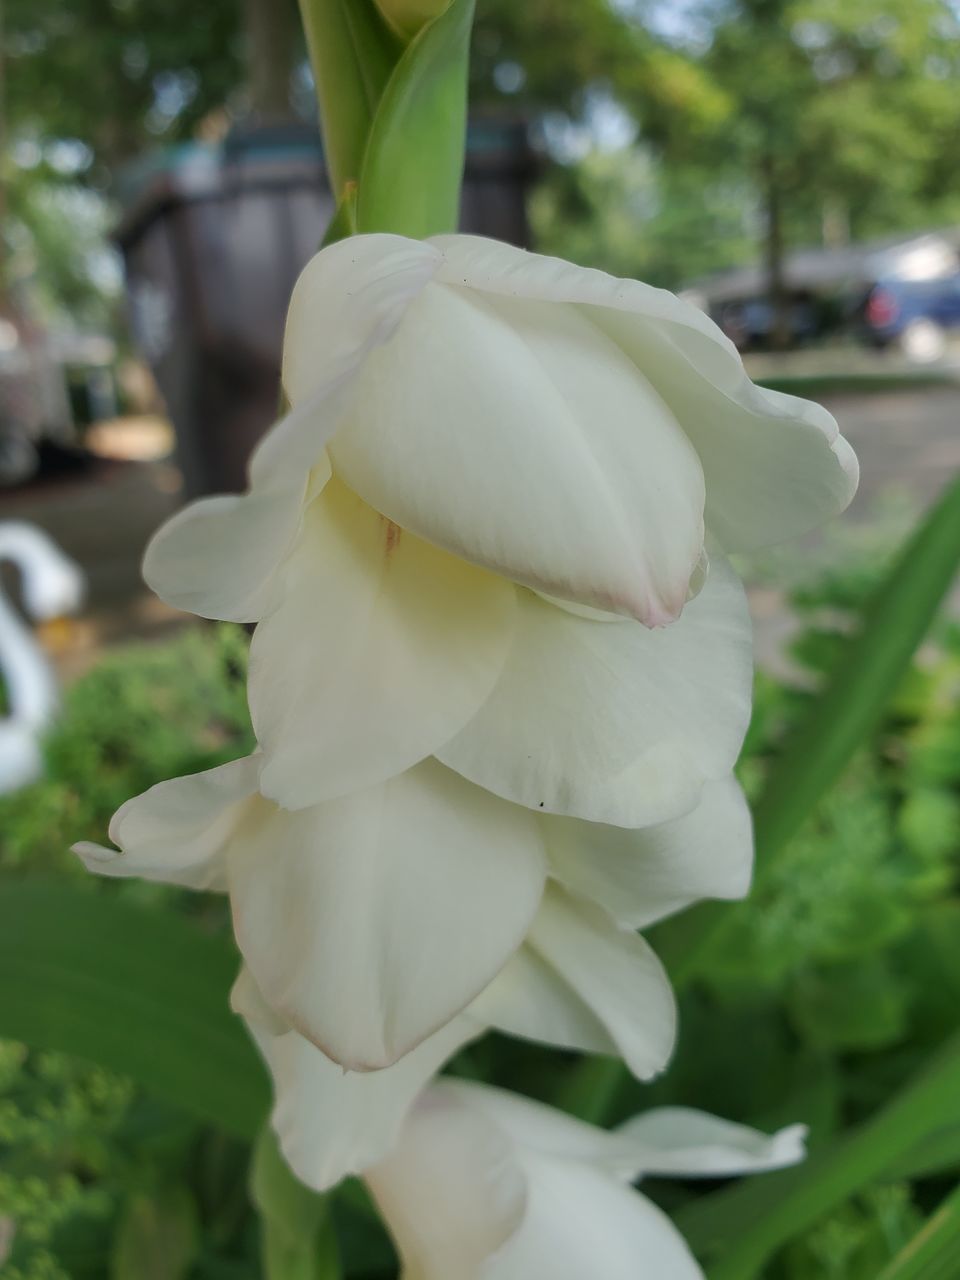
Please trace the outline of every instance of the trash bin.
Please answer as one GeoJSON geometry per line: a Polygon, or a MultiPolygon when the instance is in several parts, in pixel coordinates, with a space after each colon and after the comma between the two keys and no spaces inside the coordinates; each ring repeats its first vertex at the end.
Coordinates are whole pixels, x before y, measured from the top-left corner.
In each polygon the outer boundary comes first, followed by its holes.
{"type": "MultiPolygon", "coordinates": [[[[222,145],[188,144],[157,153],[125,172],[119,191],[125,211],[115,234],[124,257],[131,324],[136,345],[152,367],[175,428],[179,461],[189,496],[215,491],[239,491],[245,486],[246,464],[254,445],[276,416],[283,323],[294,281],[320,241],[334,208],[317,132],[303,125],[234,132],[222,145]]],[[[524,124],[516,121],[486,121],[471,125],[461,215],[462,229],[525,245],[528,241],[525,199],[535,167],[524,124]]]]}

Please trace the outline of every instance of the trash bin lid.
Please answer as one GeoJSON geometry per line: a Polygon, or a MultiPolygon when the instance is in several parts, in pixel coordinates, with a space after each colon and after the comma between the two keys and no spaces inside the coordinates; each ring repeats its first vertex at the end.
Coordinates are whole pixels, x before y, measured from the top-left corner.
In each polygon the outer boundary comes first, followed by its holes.
{"type": "Polygon", "coordinates": [[[123,212],[112,234],[122,248],[138,238],[153,220],[172,207],[212,198],[246,187],[269,187],[302,183],[313,186],[325,183],[322,143],[318,132],[309,126],[294,125],[279,127],[234,130],[222,143],[189,142],[154,150],[128,165],[118,174],[116,190],[123,212]]]}

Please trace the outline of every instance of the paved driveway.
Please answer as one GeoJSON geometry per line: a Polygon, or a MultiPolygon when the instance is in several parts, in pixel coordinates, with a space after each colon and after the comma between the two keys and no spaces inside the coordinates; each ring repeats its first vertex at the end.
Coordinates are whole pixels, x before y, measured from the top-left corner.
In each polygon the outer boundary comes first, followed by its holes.
{"type": "Polygon", "coordinates": [[[960,469],[960,383],[955,387],[920,387],[874,394],[824,397],[823,403],[830,409],[859,455],[861,466],[861,486],[846,518],[870,519],[877,497],[893,488],[901,489],[926,507],[960,469]]]}

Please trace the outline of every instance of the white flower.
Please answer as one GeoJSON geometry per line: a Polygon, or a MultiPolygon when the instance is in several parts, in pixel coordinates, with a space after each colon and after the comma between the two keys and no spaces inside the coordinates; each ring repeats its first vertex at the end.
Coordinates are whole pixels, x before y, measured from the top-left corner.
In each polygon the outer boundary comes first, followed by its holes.
{"type": "Polygon", "coordinates": [[[264,440],[253,459],[249,494],[204,500],[177,516],[148,548],[144,574],[166,600],[206,616],[260,622],[253,644],[249,699],[265,760],[261,789],[286,808],[299,808],[380,783],[432,755],[478,785],[528,807],[634,828],[691,810],[704,783],[726,777],[739,751],[750,708],[750,628],[741,590],[721,553],[789,538],[842,509],[856,486],[856,463],[829,414],[818,406],[753,387],[731,345],[700,312],[662,291],[471,237],[440,237],[426,243],[375,234],[325,248],[308,266],[295,289],[285,339],[284,382],[293,410],[264,440]]]}
{"type": "Polygon", "coordinates": [[[673,1044],[674,1016],[670,987],[656,958],[634,930],[703,896],[740,897],[747,889],[751,860],[750,822],[742,794],[731,779],[707,788],[698,809],[670,823],[633,832],[539,814],[503,801],[431,759],[373,788],[297,811],[285,811],[261,796],[257,783],[263,757],[257,754],[200,774],[164,782],[122,806],[110,824],[110,836],[121,852],[86,843],[75,847],[89,868],[103,874],[149,878],[229,892],[237,942],[270,1014],[342,1066],[362,1071],[386,1067],[412,1052],[470,1005],[475,1023],[584,1050],[621,1055],[638,1077],[650,1077],[664,1066],[673,1044]]]}
{"type": "Polygon", "coordinates": [[[718,1177],[792,1165],[803,1157],[804,1126],[791,1126],[770,1137],[694,1110],[672,1108],[647,1112],[610,1134],[547,1107],[491,1087],[442,1079],[427,1088],[409,1112],[392,1153],[364,1175],[403,1260],[402,1280],[636,1280],[703,1280],[701,1270],[666,1215],[629,1185],[641,1176],[718,1177]]]}

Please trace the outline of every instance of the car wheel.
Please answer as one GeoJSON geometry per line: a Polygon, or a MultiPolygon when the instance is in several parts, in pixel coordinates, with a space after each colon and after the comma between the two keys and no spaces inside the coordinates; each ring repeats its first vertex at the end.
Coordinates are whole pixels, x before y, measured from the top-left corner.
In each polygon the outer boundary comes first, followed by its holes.
{"type": "Polygon", "coordinates": [[[912,363],[929,363],[942,359],[946,349],[946,336],[942,327],[931,319],[921,318],[912,321],[905,327],[900,336],[900,346],[903,353],[912,363]]]}

